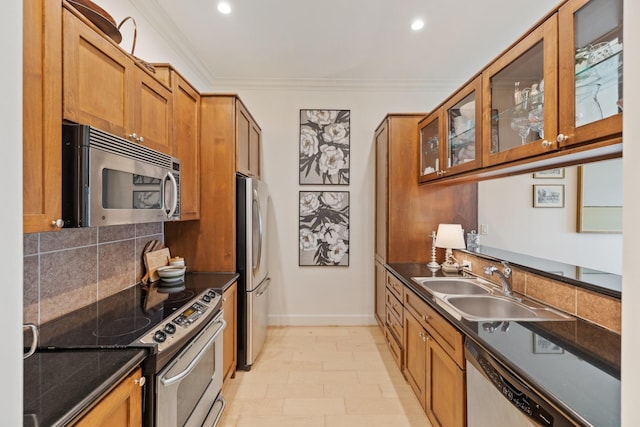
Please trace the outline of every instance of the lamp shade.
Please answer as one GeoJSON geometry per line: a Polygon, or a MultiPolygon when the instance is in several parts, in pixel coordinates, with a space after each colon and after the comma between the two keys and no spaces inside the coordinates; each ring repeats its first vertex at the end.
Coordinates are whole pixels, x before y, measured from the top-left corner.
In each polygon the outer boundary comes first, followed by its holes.
{"type": "Polygon", "coordinates": [[[436,247],[452,249],[463,249],[466,247],[463,235],[463,231],[460,224],[439,224],[437,232],[435,245],[436,247]]]}

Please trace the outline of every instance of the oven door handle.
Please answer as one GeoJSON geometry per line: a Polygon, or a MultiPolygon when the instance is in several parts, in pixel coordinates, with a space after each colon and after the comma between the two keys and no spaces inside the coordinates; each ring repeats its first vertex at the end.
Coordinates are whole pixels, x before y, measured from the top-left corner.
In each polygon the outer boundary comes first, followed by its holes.
{"type": "Polygon", "coordinates": [[[211,344],[213,343],[222,332],[226,326],[226,322],[224,319],[220,319],[215,323],[220,323],[221,325],[214,335],[209,339],[205,345],[184,370],[180,373],[172,377],[168,378],[161,378],[161,381],[164,386],[168,386],[177,382],[178,382],[191,373],[191,372],[199,362],[206,353],[211,344]]]}

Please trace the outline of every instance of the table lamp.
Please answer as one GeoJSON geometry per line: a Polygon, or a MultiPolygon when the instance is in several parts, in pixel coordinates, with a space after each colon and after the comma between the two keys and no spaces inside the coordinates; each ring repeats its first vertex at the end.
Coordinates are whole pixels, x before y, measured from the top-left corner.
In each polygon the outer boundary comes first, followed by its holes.
{"type": "Polygon", "coordinates": [[[435,247],[446,248],[445,259],[441,266],[443,272],[452,273],[458,273],[459,269],[459,266],[456,259],[452,256],[452,249],[464,249],[465,245],[462,228],[460,224],[439,224],[437,233],[435,247]]]}

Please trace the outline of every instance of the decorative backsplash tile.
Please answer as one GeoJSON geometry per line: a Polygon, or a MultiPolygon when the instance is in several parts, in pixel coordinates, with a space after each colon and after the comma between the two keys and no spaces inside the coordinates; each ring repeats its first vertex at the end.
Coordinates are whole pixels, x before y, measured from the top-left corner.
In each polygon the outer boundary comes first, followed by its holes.
{"type": "Polygon", "coordinates": [[[128,288],[139,282],[144,270],[141,258],[142,250],[148,241],[153,239],[164,241],[162,222],[142,224],[70,229],[64,229],[57,232],[25,234],[23,238],[24,242],[24,272],[23,321],[40,324],[63,315],[128,288]]]}
{"type": "MultiPolygon", "coordinates": [[[[512,286],[513,290],[570,314],[619,334],[621,333],[621,304],[620,300],[601,294],[584,290],[576,286],[556,281],[528,272],[513,268],[512,286]]],[[[483,277],[490,281],[497,283],[495,278],[483,274],[483,269],[489,263],[482,258],[466,253],[456,251],[455,256],[461,262],[467,260],[472,262],[474,273],[483,277]]]]}

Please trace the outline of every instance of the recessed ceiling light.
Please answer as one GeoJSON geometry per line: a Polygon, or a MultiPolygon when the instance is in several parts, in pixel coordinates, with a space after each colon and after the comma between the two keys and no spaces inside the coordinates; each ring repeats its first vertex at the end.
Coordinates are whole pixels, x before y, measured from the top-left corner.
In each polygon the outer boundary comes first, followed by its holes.
{"type": "Polygon", "coordinates": [[[425,24],[423,20],[421,19],[416,19],[412,22],[411,27],[411,29],[415,31],[421,30],[424,26],[425,24]]]}
{"type": "Polygon", "coordinates": [[[217,7],[218,11],[223,14],[227,14],[231,13],[231,7],[229,3],[225,2],[220,2],[217,7]]]}

